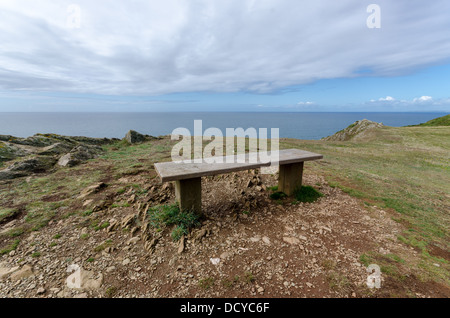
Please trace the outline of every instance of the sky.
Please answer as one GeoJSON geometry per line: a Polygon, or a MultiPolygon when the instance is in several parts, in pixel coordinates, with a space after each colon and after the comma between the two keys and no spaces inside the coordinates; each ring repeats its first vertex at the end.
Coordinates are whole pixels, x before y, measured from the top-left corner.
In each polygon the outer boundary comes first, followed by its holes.
{"type": "Polygon", "coordinates": [[[146,111],[283,111],[443,112],[450,112],[450,1],[446,0],[341,0],[337,1],[263,0],[121,0],[57,0],[0,0],[0,112],[74,111],[111,112],[146,111]]]}

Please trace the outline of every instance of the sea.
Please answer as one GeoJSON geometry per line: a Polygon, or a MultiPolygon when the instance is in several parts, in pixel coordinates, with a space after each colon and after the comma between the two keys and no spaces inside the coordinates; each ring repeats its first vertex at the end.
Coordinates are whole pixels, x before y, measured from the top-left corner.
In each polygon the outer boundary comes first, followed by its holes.
{"type": "Polygon", "coordinates": [[[293,113],[281,112],[153,112],[139,113],[135,112],[123,113],[105,113],[79,112],[75,113],[59,112],[46,113],[42,112],[5,112],[0,114],[0,135],[10,135],[18,137],[27,137],[39,133],[51,133],[69,136],[77,136],[117,138],[123,138],[129,129],[153,136],[169,135],[177,128],[186,128],[194,136],[194,120],[201,120],[202,132],[208,128],[219,128],[225,136],[226,128],[239,128],[247,129],[251,127],[258,129],[267,128],[269,139],[271,128],[279,128],[279,138],[291,138],[311,140],[316,140],[333,134],[358,120],[366,119],[396,127],[419,124],[441,116],[447,115],[447,113],[435,113],[351,112],[297,112],[293,113]]]}

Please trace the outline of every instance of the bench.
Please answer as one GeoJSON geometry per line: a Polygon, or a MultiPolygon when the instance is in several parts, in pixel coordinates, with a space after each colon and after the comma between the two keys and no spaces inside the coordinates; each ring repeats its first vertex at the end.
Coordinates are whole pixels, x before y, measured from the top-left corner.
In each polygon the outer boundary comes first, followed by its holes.
{"type": "MultiPolygon", "coordinates": [[[[222,174],[239,171],[258,168],[271,165],[271,162],[261,162],[258,157],[255,163],[249,160],[248,152],[245,156],[246,160],[242,163],[237,161],[237,155],[233,156],[233,162],[228,164],[224,156],[223,163],[195,163],[194,160],[179,162],[163,162],[154,164],[156,170],[160,178],[162,183],[166,182],[175,181],[175,189],[176,199],[181,210],[190,210],[201,215],[201,177],[222,174]]],[[[279,150],[279,170],[278,191],[284,192],[286,195],[291,196],[297,188],[301,188],[304,162],[314,160],[322,159],[323,155],[297,149],[279,150]]]]}

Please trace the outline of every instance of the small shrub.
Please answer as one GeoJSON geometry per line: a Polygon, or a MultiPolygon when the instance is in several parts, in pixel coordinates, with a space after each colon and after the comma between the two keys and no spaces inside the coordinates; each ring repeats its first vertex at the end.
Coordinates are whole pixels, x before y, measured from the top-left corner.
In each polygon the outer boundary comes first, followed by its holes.
{"type": "Polygon", "coordinates": [[[31,257],[36,258],[41,256],[41,253],[39,252],[35,252],[33,253],[32,253],[31,257]]]}
{"type": "Polygon", "coordinates": [[[175,204],[171,205],[161,205],[153,207],[148,210],[149,221],[150,225],[158,230],[166,226],[176,226],[172,232],[172,239],[175,241],[179,240],[183,235],[187,234],[191,228],[196,227],[200,224],[199,219],[200,216],[194,213],[185,211],[180,211],[178,205],[175,204]]]}
{"type": "Polygon", "coordinates": [[[105,292],[105,296],[108,298],[112,298],[117,293],[118,289],[117,287],[113,286],[111,287],[109,287],[105,292]]]}
{"type": "Polygon", "coordinates": [[[272,193],[270,196],[271,199],[276,200],[281,200],[281,199],[286,197],[286,194],[280,191],[279,191],[272,193]]]}
{"type": "Polygon", "coordinates": [[[255,281],[254,275],[250,272],[246,272],[245,275],[245,281],[249,284],[255,281]]]}

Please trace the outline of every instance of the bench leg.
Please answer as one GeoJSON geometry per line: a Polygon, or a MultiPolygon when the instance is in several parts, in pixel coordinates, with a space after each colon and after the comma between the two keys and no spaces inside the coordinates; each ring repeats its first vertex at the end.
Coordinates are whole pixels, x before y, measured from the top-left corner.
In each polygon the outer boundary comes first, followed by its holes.
{"type": "Polygon", "coordinates": [[[175,189],[176,199],[179,205],[181,211],[192,211],[198,214],[202,214],[201,207],[201,177],[198,178],[194,178],[175,181],[175,189]]]}
{"type": "Polygon", "coordinates": [[[284,192],[286,195],[291,196],[297,188],[300,188],[302,184],[302,179],[303,169],[304,163],[300,161],[299,163],[287,164],[279,166],[279,174],[278,191],[284,192]]]}

